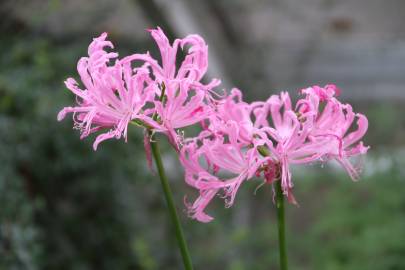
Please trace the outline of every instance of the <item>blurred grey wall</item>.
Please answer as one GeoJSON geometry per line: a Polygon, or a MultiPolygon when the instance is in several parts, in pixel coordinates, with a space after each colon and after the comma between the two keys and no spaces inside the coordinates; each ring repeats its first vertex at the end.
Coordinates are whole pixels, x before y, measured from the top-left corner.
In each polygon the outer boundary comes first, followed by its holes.
{"type": "Polygon", "coordinates": [[[44,1],[40,0],[26,1],[9,1],[10,13],[22,20],[32,20],[28,23],[35,26],[38,31],[63,36],[92,33],[97,34],[103,31],[107,31],[126,39],[136,41],[150,42],[149,35],[145,34],[144,29],[160,25],[175,36],[183,36],[189,33],[200,33],[207,41],[210,48],[210,77],[220,77],[227,88],[235,86],[243,89],[250,98],[255,97],[266,98],[271,91],[287,90],[295,91],[309,85],[318,84],[334,83],[340,86],[346,99],[367,100],[405,100],[405,2],[400,0],[345,0],[274,0],[270,1],[214,0],[203,1],[193,0],[105,0],[96,1],[86,0],[60,0],[44,1]]]}

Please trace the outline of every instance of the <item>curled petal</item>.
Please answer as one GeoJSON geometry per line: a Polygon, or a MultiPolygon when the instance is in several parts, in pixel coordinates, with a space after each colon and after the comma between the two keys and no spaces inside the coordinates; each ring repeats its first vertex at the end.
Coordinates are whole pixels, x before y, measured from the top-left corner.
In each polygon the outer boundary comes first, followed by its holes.
{"type": "Polygon", "coordinates": [[[213,220],[213,218],[204,212],[205,209],[209,203],[217,193],[217,190],[213,189],[209,190],[206,190],[201,192],[199,197],[193,204],[189,206],[189,213],[191,217],[201,222],[207,223],[213,220]]]}
{"type": "Polygon", "coordinates": [[[98,146],[102,141],[113,138],[117,135],[112,131],[109,131],[109,132],[101,134],[97,136],[95,142],[94,140],[93,147],[94,151],[96,151],[98,147],[98,146]]]}
{"type": "Polygon", "coordinates": [[[343,144],[347,147],[360,140],[365,134],[368,128],[368,120],[365,116],[361,114],[357,114],[358,119],[357,121],[358,129],[355,131],[347,135],[343,140],[343,144]]]}

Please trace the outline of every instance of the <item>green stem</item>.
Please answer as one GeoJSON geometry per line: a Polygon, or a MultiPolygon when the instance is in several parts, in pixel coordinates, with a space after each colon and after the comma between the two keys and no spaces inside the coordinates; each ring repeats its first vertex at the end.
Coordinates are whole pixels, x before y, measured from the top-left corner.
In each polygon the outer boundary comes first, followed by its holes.
{"type": "MultiPolygon", "coordinates": [[[[153,156],[155,160],[157,169],[161,182],[165,196],[170,216],[172,220],[175,229],[175,233],[181,253],[185,270],[192,270],[193,268],[191,258],[187,246],[184,235],[178,215],[175,206],[172,194],[164,168],[159,148],[157,142],[151,139],[151,148],[153,156]]],[[[151,131],[149,134],[151,135],[151,131]]]]}
{"type": "MultiPolygon", "coordinates": [[[[191,259],[185,239],[180,220],[177,213],[172,194],[164,168],[158,143],[154,139],[152,129],[149,125],[138,119],[131,121],[130,123],[134,125],[139,126],[146,128],[151,142],[150,143],[153,156],[165,196],[170,216],[173,223],[175,229],[175,233],[181,253],[185,270],[193,270],[193,267],[191,259]]],[[[165,90],[166,88],[164,82],[159,86],[161,90],[161,94],[159,100],[164,104],[167,97],[165,95],[165,90]]],[[[152,117],[155,122],[159,119],[158,114],[155,112],[152,117]]]]}
{"type": "Polygon", "coordinates": [[[284,201],[284,197],[283,192],[281,186],[281,179],[275,181],[276,205],[277,213],[278,228],[279,248],[280,270],[288,270],[287,259],[286,241],[285,236],[285,218],[284,201]]]}
{"type": "MultiPolygon", "coordinates": [[[[285,229],[285,217],[284,200],[284,196],[281,184],[281,178],[277,179],[274,184],[275,186],[276,200],[277,220],[278,224],[279,254],[280,266],[280,270],[288,270],[288,264],[286,244],[285,229]]],[[[264,146],[258,146],[258,152],[263,156],[271,156],[270,152],[268,148],[264,146]]]]}

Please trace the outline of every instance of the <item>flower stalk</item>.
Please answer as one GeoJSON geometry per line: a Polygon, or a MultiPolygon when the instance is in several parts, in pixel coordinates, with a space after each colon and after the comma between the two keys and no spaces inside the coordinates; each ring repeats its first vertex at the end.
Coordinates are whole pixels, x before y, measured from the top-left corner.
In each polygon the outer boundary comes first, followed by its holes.
{"type": "Polygon", "coordinates": [[[277,216],[278,234],[279,252],[279,256],[280,270],[287,270],[288,268],[287,251],[286,245],[285,228],[285,214],[284,201],[284,197],[281,185],[281,180],[277,180],[274,184],[275,185],[276,203],[277,216]]]}
{"type": "MultiPolygon", "coordinates": [[[[278,238],[279,250],[279,258],[280,270],[288,270],[288,262],[286,242],[285,231],[285,215],[284,196],[280,177],[273,182],[274,187],[275,197],[275,204],[277,215],[278,238]]],[[[260,154],[265,157],[271,156],[270,150],[263,146],[260,146],[256,148],[260,154]]]]}
{"type": "MultiPolygon", "coordinates": [[[[192,270],[193,268],[191,259],[185,239],[181,224],[177,213],[172,194],[164,168],[159,147],[157,142],[151,139],[151,146],[152,154],[154,158],[159,176],[162,186],[167,204],[169,214],[174,226],[176,236],[181,253],[185,270],[192,270]]],[[[149,134],[151,135],[151,131],[149,134]]]]}
{"type": "MultiPolygon", "coordinates": [[[[154,138],[152,130],[148,128],[148,136],[150,139],[151,151],[156,164],[157,169],[167,204],[170,217],[174,226],[176,236],[182,257],[185,270],[192,270],[193,268],[191,259],[185,239],[182,227],[177,212],[174,202],[172,193],[165,171],[162,159],[160,150],[157,142],[154,138]]],[[[165,98],[165,93],[166,89],[164,84],[160,85],[161,93],[159,100],[163,102],[165,98]]],[[[152,118],[156,121],[159,116],[155,113],[152,118]]]]}

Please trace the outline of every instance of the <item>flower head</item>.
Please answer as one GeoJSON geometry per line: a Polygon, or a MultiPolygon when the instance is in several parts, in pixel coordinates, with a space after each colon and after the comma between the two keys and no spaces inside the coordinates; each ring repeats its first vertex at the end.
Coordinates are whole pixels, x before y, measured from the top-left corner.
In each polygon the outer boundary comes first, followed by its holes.
{"type": "MultiPolygon", "coordinates": [[[[94,39],[88,50],[88,57],[82,57],[78,63],[78,70],[83,86],[83,90],[73,78],[68,78],[65,83],[67,88],[77,96],[76,107],[65,107],[58,115],[58,121],[62,120],[68,113],[72,113],[76,128],[81,131],[81,138],[85,138],[90,134],[100,130],[107,131],[97,136],[93,146],[96,150],[99,143],[110,138],[127,138],[127,132],[128,124],[132,121],[142,124],[155,132],[162,132],[166,134],[174,146],[178,150],[182,140],[175,130],[201,122],[208,118],[212,111],[210,106],[212,89],[219,84],[219,80],[214,80],[210,83],[205,85],[200,82],[207,70],[208,58],[208,48],[203,39],[197,35],[190,35],[183,39],[176,39],[171,45],[161,29],[157,28],[149,31],[156,42],[161,53],[161,65],[148,54],[133,54],[118,60],[118,53],[106,51],[113,48],[113,44],[106,39],[108,34],[104,33],[99,37],[94,39]],[[178,50],[189,47],[181,64],[177,67],[178,50]],[[141,65],[133,68],[134,62],[141,65]]],[[[144,143],[147,147],[147,139],[144,143]]]]}
{"type": "Polygon", "coordinates": [[[162,30],[159,28],[148,30],[157,44],[160,52],[161,64],[148,53],[130,55],[124,59],[125,62],[140,61],[147,63],[150,70],[150,75],[153,79],[156,86],[156,95],[153,101],[156,111],[159,116],[159,124],[162,132],[166,133],[174,146],[179,148],[181,138],[176,134],[176,129],[183,128],[201,122],[209,117],[211,110],[210,105],[212,97],[213,89],[220,84],[220,81],[215,79],[205,85],[201,81],[207,70],[208,64],[208,47],[203,39],[197,35],[189,35],[182,39],[177,39],[171,44],[162,30]],[[175,62],[180,56],[180,49],[186,54],[178,67],[175,62]]]}
{"type": "Polygon", "coordinates": [[[212,220],[212,217],[205,213],[205,209],[210,201],[218,194],[222,191],[222,196],[225,198],[226,206],[229,207],[233,204],[238,190],[243,182],[250,179],[255,175],[259,168],[269,161],[270,157],[262,157],[257,150],[258,145],[250,147],[248,147],[231,136],[235,135],[231,133],[220,135],[216,135],[203,132],[200,137],[188,142],[181,150],[180,159],[185,169],[185,178],[187,183],[191,186],[199,190],[199,196],[194,203],[188,205],[189,211],[192,217],[202,222],[208,222],[212,220]]]}
{"type": "Polygon", "coordinates": [[[355,166],[349,161],[353,157],[360,156],[366,154],[369,148],[363,145],[361,139],[365,134],[368,128],[368,119],[362,114],[358,113],[354,113],[351,105],[342,103],[334,96],[340,93],[334,85],[328,85],[324,88],[314,87],[301,90],[306,96],[302,103],[307,106],[317,108],[312,130],[310,134],[310,139],[322,143],[328,152],[323,156],[326,159],[335,159],[344,167],[353,180],[359,179],[361,168],[355,166]],[[358,127],[349,133],[349,131],[355,123],[358,127]],[[319,110],[321,102],[325,103],[323,110],[319,110]]]}
{"type": "Polygon", "coordinates": [[[241,184],[255,176],[264,178],[264,183],[272,183],[280,180],[283,192],[290,202],[297,203],[292,193],[293,184],[290,166],[296,164],[301,165],[334,159],[341,163],[352,178],[357,179],[359,175],[359,169],[352,165],[349,158],[367,153],[367,148],[359,141],[364,135],[367,129],[367,118],[363,115],[353,113],[351,105],[343,104],[335,97],[340,93],[335,85],[328,85],[324,87],[315,86],[302,90],[303,97],[294,106],[287,92],[282,92],[278,95],[273,95],[265,102],[259,102],[247,103],[243,101],[241,92],[234,88],[230,94],[218,102],[209,119],[209,123],[199,136],[193,139],[189,139],[181,152],[180,158],[186,173],[186,183],[199,190],[200,197],[188,207],[193,217],[205,223],[213,219],[203,211],[215,195],[222,192],[228,206],[232,205],[237,192],[241,184]],[[358,128],[352,132],[348,132],[354,122],[357,117],[358,128]]]}
{"type": "Polygon", "coordinates": [[[185,170],[185,178],[187,183],[191,186],[199,190],[199,196],[193,204],[188,204],[189,211],[192,217],[200,221],[205,222],[211,221],[212,217],[205,213],[205,209],[209,202],[213,199],[216,194],[221,194],[225,199],[226,206],[230,207],[233,203],[239,188],[243,182],[252,178],[257,174],[266,171],[268,180],[270,177],[270,171],[266,169],[272,166],[273,160],[271,156],[263,157],[257,149],[265,143],[260,136],[261,131],[255,127],[255,121],[253,115],[253,106],[242,101],[242,95],[239,90],[233,89],[230,95],[216,105],[215,109],[210,118],[210,122],[207,128],[200,133],[198,137],[187,140],[180,153],[180,159],[185,170]]]}
{"type": "Polygon", "coordinates": [[[100,142],[114,137],[118,139],[122,137],[126,138],[128,124],[131,120],[138,119],[156,127],[150,116],[150,112],[142,110],[145,104],[153,101],[154,93],[153,87],[147,86],[151,81],[147,69],[143,66],[138,68],[132,69],[130,65],[117,59],[118,54],[114,52],[106,52],[105,47],[113,49],[112,43],[106,40],[108,33],[103,33],[90,44],[88,51],[89,56],[81,58],[78,63],[77,69],[84,87],[82,90],[73,78],[68,78],[65,82],[66,87],[77,96],[76,106],[72,107],[66,107],[58,113],[58,120],[60,121],[65,117],[67,113],[73,113],[73,119],[75,122],[75,128],[80,129],[82,139],[92,133],[101,130],[107,131],[97,136],[93,146],[95,150],[100,142]]]}

